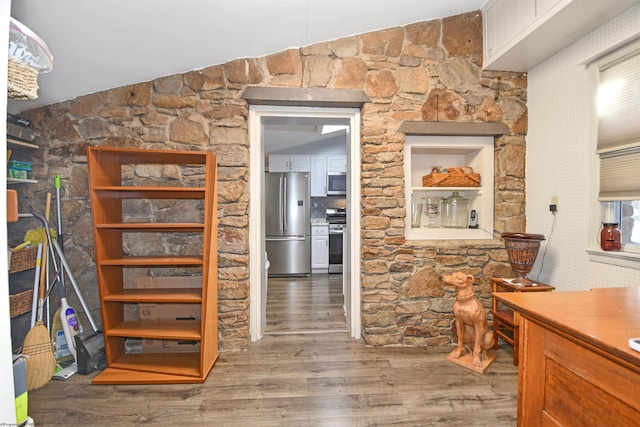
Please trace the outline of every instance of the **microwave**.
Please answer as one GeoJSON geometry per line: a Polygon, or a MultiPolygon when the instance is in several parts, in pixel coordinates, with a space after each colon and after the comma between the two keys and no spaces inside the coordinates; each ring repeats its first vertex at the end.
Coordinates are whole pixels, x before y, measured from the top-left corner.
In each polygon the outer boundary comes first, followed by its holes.
{"type": "Polygon", "coordinates": [[[347,183],[347,177],[346,172],[329,172],[327,175],[327,195],[346,195],[347,183]]]}

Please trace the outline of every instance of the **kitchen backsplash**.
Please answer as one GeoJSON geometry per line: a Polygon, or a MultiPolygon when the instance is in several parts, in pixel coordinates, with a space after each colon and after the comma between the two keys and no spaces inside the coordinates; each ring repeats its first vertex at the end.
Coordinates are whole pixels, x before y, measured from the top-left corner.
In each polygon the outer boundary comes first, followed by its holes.
{"type": "Polygon", "coordinates": [[[327,197],[311,197],[311,218],[325,218],[326,210],[328,208],[346,208],[346,198],[343,196],[329,196],[327,197]]]}

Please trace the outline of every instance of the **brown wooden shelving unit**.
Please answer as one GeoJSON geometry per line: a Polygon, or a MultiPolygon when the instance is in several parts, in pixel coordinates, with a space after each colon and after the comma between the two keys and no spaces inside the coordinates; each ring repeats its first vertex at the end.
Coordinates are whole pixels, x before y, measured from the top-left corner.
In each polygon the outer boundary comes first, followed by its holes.
{"type": "Polygon", "coordinates": [[[89,147],[87,153],[94,232],[97,274],[100,296],[107,368],[93,379],[93,384],[120,384],[193,383],[204,382],[218,357],[217,266],[217,243],[216,162],[215,155],[210,152],[137,149],[131,148],[89,147]],[[123,204],[125,200],[146,200],[151,199],[184,199],[201,200],[204,205],[203,223],[185,222],[131,222],[124,219],[123,204]],[[123,246],[127,233],[194,233],[202,235],[202,254],[126,255],[123,246]],[[157,288],[135,289],[125,284],[126,269],[139,267],[163,269],[185,267],[202,271],[202,288],[157,288]],[[174,165],[179,168],[200,167],[204,169],[204,185],[196,187],[136,185],[124,171],[139,165],[174,165]],[[130,320],[125,306],[142,303],[166,304],[175,303],[199,305],[200,319],[182,320],[130,320]],[[197,351],[185,353],[171,352],[150,353],[130,351],[125,341],[142,339],[188,341],[200,343],[197,351]]]}

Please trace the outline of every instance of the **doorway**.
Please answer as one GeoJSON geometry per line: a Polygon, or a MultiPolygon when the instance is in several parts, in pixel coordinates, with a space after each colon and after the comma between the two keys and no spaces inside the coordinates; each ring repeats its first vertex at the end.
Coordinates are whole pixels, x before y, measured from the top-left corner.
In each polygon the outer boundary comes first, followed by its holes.
{"type": "Polygon", "coordinates": [[[266,309],[268,276],[266,267],[267,259],[265,247],[265,186],[264,182],[265,160],[265,126],[272,123],[321,122],[328,124],[346,123],[350,130],[348,134],[346,151],[348,164],[347,181],[347,227],[344,234],[345,245],[343,278],[344,309],[346,316],[347,327],[352,337],[360,339],[361,329],[360,306],[360,219],[359,211],[360,189],[360,110],[349,108],[327,108],[270,106],[256,105],[249,108],[250,171],[257,171],[250,174],[250,183],[251,201],[249,209],[250,225],[250,271],[251,277],[250,294],[250,313],[251,341],[257,341],[262,337],[266,328],[266,309]]]}
{"type": "Polygon", "coordinates": [[[311,275],[303,276],[273,276],[268,278],[266,311],[267,321],[264,335],[318,334],[323,333],[348,332],[345,319],[342,274],[329,274],[325,272],[319,273],[315,272],[311,275]]]}

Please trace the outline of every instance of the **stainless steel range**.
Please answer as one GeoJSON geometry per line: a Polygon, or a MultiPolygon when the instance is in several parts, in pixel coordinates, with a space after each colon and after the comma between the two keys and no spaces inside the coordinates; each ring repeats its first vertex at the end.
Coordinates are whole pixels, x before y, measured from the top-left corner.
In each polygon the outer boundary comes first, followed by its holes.
{"type": "Polygon", "coordinates": [[[329,273],[343,273],[343,231],[346,226],[346,208],[331,208],[326,210],[326,219],[329,224],[329,273]]]}

